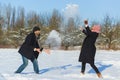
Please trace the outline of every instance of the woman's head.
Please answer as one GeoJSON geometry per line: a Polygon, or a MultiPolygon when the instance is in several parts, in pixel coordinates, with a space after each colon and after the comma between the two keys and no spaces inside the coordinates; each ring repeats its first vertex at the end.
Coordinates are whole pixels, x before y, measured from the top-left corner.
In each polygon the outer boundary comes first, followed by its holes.
{"type": "Polygon", "coordinates": [[[100,33],[101,28],[100,25],[94,25],[92,28],[92,32],[100,33]]]}

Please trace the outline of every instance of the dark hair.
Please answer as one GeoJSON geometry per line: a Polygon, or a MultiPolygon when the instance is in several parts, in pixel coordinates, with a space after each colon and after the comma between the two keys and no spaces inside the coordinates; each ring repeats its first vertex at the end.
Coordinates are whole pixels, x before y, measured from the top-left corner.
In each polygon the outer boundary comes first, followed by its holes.
{"type": "Polygon", "coordinates": [[[35,26],[32,31],[32,32],[39,31],[40,31],[40,28],[37,26],[35,26]]]}

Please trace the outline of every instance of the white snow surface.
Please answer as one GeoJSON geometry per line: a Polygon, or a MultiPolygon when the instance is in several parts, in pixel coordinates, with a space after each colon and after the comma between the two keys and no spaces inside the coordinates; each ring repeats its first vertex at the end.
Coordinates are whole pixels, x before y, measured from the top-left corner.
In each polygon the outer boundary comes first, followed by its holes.
{"type": "Polygon", "coordinates": [[[21,74],[16,74],[14,73],[17,69],[22,63],[22,59],[20,54],[18,54],[18,49],[0,49],[0,80],[120,80],[120,51],[116,51],[108,50],[110,51],[104,50],[97,50],[95,59],[95,63],[98,68],[101,72],[103,76],[103,79],[98,78],[96,74],[89,64],[86,65],[86,70],[85,75],[81,75],[80,72],[81,68],[81,64],[78,60],[80,52],[79,50],[68,51],[60,50],[53,50],[52,49],[51,54],[47,54],[43,52],[39,55],[38,61],[40,70],[40,74],[35,74],[33,68],[33,66],[30,60],[29,63],[27,67],[25,69],[21,74]]]}

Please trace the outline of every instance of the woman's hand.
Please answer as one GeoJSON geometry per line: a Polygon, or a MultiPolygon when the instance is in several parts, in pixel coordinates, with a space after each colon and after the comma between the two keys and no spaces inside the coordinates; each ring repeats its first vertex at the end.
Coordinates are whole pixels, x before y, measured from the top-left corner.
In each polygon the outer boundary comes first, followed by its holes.
{"type": "Polygon", "coordinates": [[[84,24],[87,25],[88,25],[88,20],[84,20],[84,24]]]}
{"type": "Polygon", "coordinates": [[[84,30],[81,26],[80,29],[82,32],[84,30]]]}

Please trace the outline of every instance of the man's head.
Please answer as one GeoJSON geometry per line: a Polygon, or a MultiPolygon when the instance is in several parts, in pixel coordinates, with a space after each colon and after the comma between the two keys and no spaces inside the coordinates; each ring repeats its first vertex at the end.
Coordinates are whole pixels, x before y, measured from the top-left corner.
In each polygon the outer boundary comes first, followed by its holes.
{"type": "Polygon", "coordinates": [[[35,35],[40,35],[40,28],[37,26],[36,25],[33,29],[33,33],[35,33],[35,35]]]}

